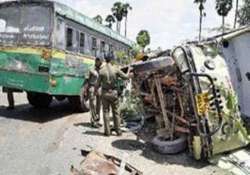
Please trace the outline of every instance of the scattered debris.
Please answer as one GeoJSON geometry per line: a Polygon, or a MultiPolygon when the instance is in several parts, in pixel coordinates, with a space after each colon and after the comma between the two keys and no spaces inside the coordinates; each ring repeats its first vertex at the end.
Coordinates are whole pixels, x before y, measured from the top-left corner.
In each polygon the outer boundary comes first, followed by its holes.
{"type": "Polygon", "coordinates": [[[86,151],[82,150],[82,156],[86,156],[85,160],[81,162],[81,169],[79,170],[75,169],[72,165],[71,170],[71,175],[121,175],[121,171],[123,175],[142,175],[143,173],[138,170],[131,165],[127,163],[123,160],[121,160],[113,156],[107,155],[94,151],[86,151]]]}

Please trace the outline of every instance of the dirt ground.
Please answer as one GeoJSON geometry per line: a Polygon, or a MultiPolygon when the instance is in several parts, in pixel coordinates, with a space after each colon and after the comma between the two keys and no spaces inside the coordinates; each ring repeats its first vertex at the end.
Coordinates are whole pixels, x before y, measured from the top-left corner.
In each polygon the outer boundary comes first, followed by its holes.
{"type": "MultiPolygon", "coordinates": [[[[97,129],[90,128],[89,117],[89,113],[82,114],[73,112],[67,102],[53,102],[53,105],[48,109],[40,110],[32,108],[27,102],[25,93],[19,94],[15,94],[16,104],[15,110],[11,111],[6,110],[7,101],[5,94],[0,93],[0,175],[69,175],[70,165],[74,165],[78,169],[80,162],[85,158],[81,156],[81,150],[94,150],[98,151],[121,158],[125,158],[128,162],[139,169],[146,175],[223,175],[228,173],[214,166],[210,165],[206,162],[199,162],[194,160],[186,152],[176,155],[163,155],[156,153],[148,143],[144,140],[138,140],[136,135],[132,133],[124,133],[122,137],[118,137],[114,135],[110,137],[103,136],[103,128],[97,129]]],[[[151,132],[146,129],[145,133],[151,132]]]]}

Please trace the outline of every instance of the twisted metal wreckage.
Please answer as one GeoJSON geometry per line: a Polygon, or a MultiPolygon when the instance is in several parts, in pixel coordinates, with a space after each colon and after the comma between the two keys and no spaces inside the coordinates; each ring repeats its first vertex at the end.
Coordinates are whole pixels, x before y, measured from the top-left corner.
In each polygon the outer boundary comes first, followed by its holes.
{"type": "MultiPolygon", "coordinates": [[[[248,129],[246,126],[248,117],[250,117],[250,108],[248,108],[250,101],[250,96],[248,91],[250,82],[250,78],[248,57],[250,37],[250,27],[246,27],[223,35],[211,38],[201,43],[192,42],[175,48],[172,52],[171,56],[163,56],[150,58],[146,61],[135,63],[131,65],[135,74],[132,82],[125,88],[120,109],[121,115],[125,118],[133,117],[138,119],[147,116],[151,116],[155,117],[157,125],[157,134],[152,140],[155,149],[161,153],[168,154],[175,154],[181,152],[188,146],[188,150],[196,160],[205,159],[211,159],[222,153],[230,151],[247,146],[250,142],[248,129]]],[[[141,172],[130,165],[122,166],[122,160],[115,158],[119,163],[115,164],[112,158],[103,156],[101,153],[91,152],[84,161],[81,166],[83,172],[94,172],[98,174],[112,173],[116,174],[124,168],[128,174],[143,174],[141,172]]],[[[227,169],[235,174],[250,174],[249,159],[249,153],[240,151],[234,153],[229,156],[216,161],[220,167],[227,169]]],[[[73,175],[82,174],[72,167],[71,171],[73,175]]],[[[139,126],[131,128],[138,130],[139,126]]],[[[141,125],[145,124],[143,119],[141,125]]]]}
{"type": "Polygon", "coordinates": [[[247,59],[248,46],[250,41],[250,28],[242,28],[224,35],[211,38],[201,43],[195,42],[176,47],[172,52],[172,57],[160,57],[133,64],[132,66],[136,76],[133,82],[133,90],[132,94],[136,94],[142,100],[145,113],[155,117],[158,125],[157,136],[155,136],[152,142],[156,149],[162,153],[177,153],[185,149],[187,143],[190,153],[198,160],[203,158],[210,159],[215,155],[237,149],[245,146],[249,144],[249,139],[248,132],[243,119],[250,115],[248,107],[250,100],[248,89],[250,74],[247,69],[250,65],[247,59]]]}

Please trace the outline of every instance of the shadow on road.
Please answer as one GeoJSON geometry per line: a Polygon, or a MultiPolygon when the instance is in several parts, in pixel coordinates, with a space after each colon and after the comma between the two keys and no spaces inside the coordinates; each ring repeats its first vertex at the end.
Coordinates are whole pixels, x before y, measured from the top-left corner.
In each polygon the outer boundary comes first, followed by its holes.
{"type": "Polygon", "coordinates": [[[198,169],[204,168],[204,167],[208,166],[208,163],[204,161],[197,161],[190,157],[187,152],[180,153],[175,155],[164,155],[157,152],[153,149],[150,143],[143,143],[139,141],[135,140],[120,139],[122,140],[117,140],[113,142],[112,141],[112,146],[121,150],[128,151],[136,151],[140,150],[142,151],[141,155],[148,159],[156,162],[160,164],[174,164],[181,165],[185,167],[192,167],[198,169]]]}
{"type": "Polygon", "coordinates": [[[30,121],[34,122],[43,123],[55,120],[60,118],[65,117],[74,113],[71,106],[69,105],[67,101],[58,103],[55,101],[54,101],[49,108],[41,109],[35,108],[28,104],[17,105],[14,110],[7,110],[6,107],[0,106],[0,118],[7,118],[21,120],[30,121]]]}
{"type": "Polygon", "coordinates": [[[126,151],[142,151],[141,155],[148,159],[156,162],[160,164],[174,164],[181,165],[187,167],[192,167],[198,169],[199,169],[203,168],[209,165],[208,162],[202,161],[197,161],[193,159],[190,155],[189,156],[187,152],[188,151],[173,155],[164,155],[155,151],[150,143],[155,134],[155,129],[156,123],[152,120],[148,120],[150,121],[145,122],[145,124],[141,131],[140,131],[136,133],[138,140],[124,139],[117,140],[113,142],[112,141],[112,146],[118,149],[126,151]]]}
{"type": "Polygon", "coordinates": [[[85,127],[92,128],[92,127],[91,123],[75,123],[74,126],[79,127],[85,127]]]}

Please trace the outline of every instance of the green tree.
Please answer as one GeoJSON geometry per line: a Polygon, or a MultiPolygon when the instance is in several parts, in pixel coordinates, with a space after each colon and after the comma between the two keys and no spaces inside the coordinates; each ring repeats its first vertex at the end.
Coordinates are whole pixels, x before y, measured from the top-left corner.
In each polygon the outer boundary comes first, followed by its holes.
{"type": "Polygon", "coordinates": [[[132,8],[129,3],[125,3],[124,5],[123,3],[123,17],[125,17],[125,38],[127,35],[127,28],[128,14],[129,10],[132,10],[132,8]]]}
{"type": "Polygon", "coordinates": [[[204,9],[204,5],[206,1],[207,0],[196,0],[193,2],[199,5],[200,18],[199,16],[199,41],[201,41],[202,27],[203,17],[207,15],[206,14],[204,11],[205,7],[204,9]]]}
{"type": "Polygon", "coordinates": [[[97,23],[102,24],[103,22],[103,18],[99,15],[98,15],[93,18],[97,23]]]}
{"type": "Polygon", "coordinates": [[[146,46],[150,44],[150,36],[148,31],[146,30],[141,30],[138,34],[136,38],[137,44],[143,49],[143,53],[144,51],[146,46]]]}
{"type": "Polygon", "coordinates": [[[116,18],[116,21],[117,27],[116,27],[118,32],[120,33],[121,26],[121,22],[123,19],[123,3],[119,2],[115,2],[117,3],[114,3],[112,8],[111,9],[112,12],[114,17],[116,18]]]}
{"type": "Polygon", "coordinates": [[[250,24],[250,0],[244,0],[243,5],[240,9],[238,15],[239,13],[239,18],[238,22],[240,26],[246,25],[250,24]]]}
{"type": "Polygon", "coordinates": [[[115,19],[113,15],[108,15],[105,20],[108,24],[107,26],[110,28],[112,28],[113,23],[115,23],[115,19]]]}
{"type": "Polygon", "coordinates": [[[216,8],[218,15],[222,17],[222,25],[223,29],[222,31],[223,35],[225,31],[224,24],[225,26],[225,18],[228,14],[232,8],[233,4],[233,0],[216,0],[216,8]]]}

